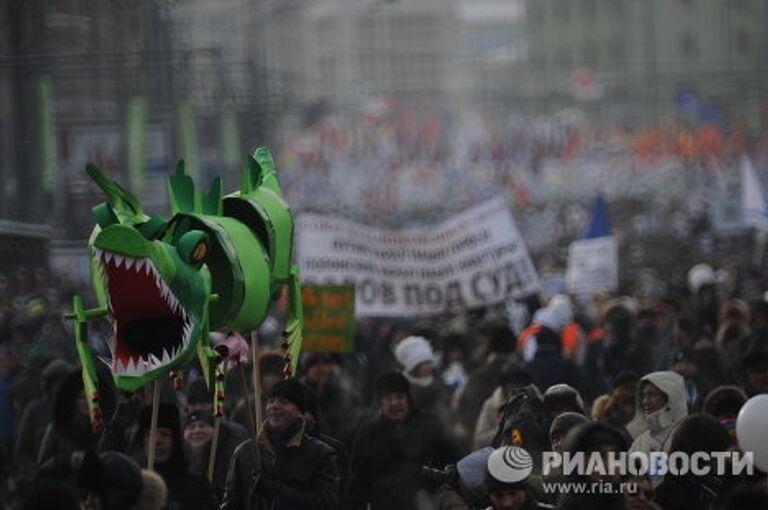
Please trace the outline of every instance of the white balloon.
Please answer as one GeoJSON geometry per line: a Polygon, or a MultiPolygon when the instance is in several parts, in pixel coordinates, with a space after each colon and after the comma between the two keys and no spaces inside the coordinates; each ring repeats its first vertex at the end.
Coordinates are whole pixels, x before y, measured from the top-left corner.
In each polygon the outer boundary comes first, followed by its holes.
{"type": "Polygon", "coordinates": [[[736,432],[739,445],[744,452],[753,452],[755,466],[763,472],[768,472],[768,394],[762,394],[753,397],[746,402],[739,412],[736,423],[736,432]]]}

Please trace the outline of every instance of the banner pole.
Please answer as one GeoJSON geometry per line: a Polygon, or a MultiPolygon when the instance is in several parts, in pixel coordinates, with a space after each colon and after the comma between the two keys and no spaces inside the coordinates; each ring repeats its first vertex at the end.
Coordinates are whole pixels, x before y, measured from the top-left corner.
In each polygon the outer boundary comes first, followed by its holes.
{"type": "Polygon", "coordinates": [[[255,411],[254,415],[256,423],[255,424],[257,434],[258,432],[258,427],[260,427],[262,422],[261,399],[261,389],[259,363],[259,356],[258,333],[252,330],[251,337],[252,369],[254,396],[254,405],[255,411]]]}
{"type": "Polygon", "coordinates": [[[160,378],[154,380],[154,382],[151,419],[150,430],[147,466],[149,470],[153,470],[155,457],[155,444],[157,433],[157,427],[159,406],[160,394],[160,378]]]}

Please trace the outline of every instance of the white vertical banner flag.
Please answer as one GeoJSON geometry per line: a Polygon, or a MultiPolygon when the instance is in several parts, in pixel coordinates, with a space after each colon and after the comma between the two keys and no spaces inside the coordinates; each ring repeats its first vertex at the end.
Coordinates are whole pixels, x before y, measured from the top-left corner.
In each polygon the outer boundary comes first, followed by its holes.
{"type": "Polygon", "coordinates": [[[618,287],[619,274],[618,265],[618,248],[616,238],[612,235],[607,206],[602,196],[598,196],[594,201],[591,213],[591,219],[583,239],[572,242],[569,248],[568,262],[566,274],[566,288],[568,292],[583,298],[589,297],[597,293],[615,291],[618,287]]]}
{"type": "Polygon", "coordinates": [[[763,187],[748,157],[744,155],[741,162],[742,194],[742,217],[745,224],[749,226],[753,226],[761,230],[768,230],[768,208],[766,204],[765,196],[763,187]]]}
{"type": "Polygon", "coordinates": [[[566,278],[566,288],[569,293],[580,296],[589,296],[601,292],[608,292],[615,291],[618,287],[618,250],[615,236],[607,236],[602,238],[585,239],[574,241],[569,248],[566,278]]]}

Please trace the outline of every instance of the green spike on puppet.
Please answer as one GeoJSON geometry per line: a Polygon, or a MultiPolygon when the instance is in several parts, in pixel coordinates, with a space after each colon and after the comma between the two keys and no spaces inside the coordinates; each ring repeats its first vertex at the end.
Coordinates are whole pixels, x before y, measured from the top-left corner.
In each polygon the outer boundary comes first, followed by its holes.
{"type": "Polygon", "coordinates": [[[241,194],[246,195],[252,193],[260,188],[267,189],[275,193],[278,197],[282,197],[282,195],[276,175],[273,159],[269,150],[264,147],[259,147],[249,156],[246,169],[244,169],[241,175],[241,183],[240,190],[241,194]]]}
{"type": "Polygon", "coordinates": [[[185,171],[185,165],[183,160],[179,160],[176,167],[175,172],[169,179],[169,191],[171,206],[173,213],[191,213],[195,211],[196,195],[195,185],[192,179],[185,171]]]}
{"type": "Polygon", "coordinates": [[[276,175],[273,158],[269,150],[265,147],[259,147],[254,151],[253,156],[261,171],[258,186],[269,189],[282,198],[282,195],[276,175]]]}
{"type": "Polygon", "coordinates": [[[144,220],[144,216],[140,201],[131,193],[123,188],[119,184],[105,176],[94,164],[86,164],[86,172],[91,178],[102,190],[109,200],[117,218],[122,223],[129,222],[136,223],[144,220]]]}
{"type": "Polygon", "coordinates": [[[203,195],[196,189],[194,181],[185,171],[184,161],[180,160],[177,165],[175,172],[169,179],[169,192],[172,210],[175,213],[200,213],[208,215],[219,216],[222,214],[222,182],[219,176],[212,182],[210,190],[207,194],[203,195]]]}
{"type": "Polygon", "coordinates": [[[216,177],[212,183],[209,193],[202,197],[202,213],[210,215],[218,216],[222,215],[222,181],[220,177],[216,177]]]}

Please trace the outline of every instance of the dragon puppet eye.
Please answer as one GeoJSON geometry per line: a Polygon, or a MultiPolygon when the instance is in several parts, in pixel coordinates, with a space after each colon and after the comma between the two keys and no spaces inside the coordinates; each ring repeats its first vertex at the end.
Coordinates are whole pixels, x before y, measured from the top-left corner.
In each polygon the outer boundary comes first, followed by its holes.
{"type": "Polygon", "coordinates": [[[192,230],[182,235],[179,239],[177,244],[177,248],[181,256],[187,263],[195,265],[203,262],[209,253],[210,245],[207,234],[198,230],[192,230]]]}
{"type": "Polygon", "coordinates": [[[92,208],[92,212],[99,226],[103,229],[111,225],[117,224],[119,221],[115,212],[111,205],[106,203],[102,203],[92,208]]]}

